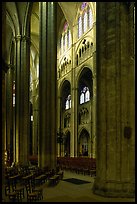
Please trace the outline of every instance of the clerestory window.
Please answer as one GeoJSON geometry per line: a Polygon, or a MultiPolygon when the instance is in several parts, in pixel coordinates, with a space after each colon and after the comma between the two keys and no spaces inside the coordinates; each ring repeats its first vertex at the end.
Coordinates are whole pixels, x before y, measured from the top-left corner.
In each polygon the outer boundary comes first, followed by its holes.
{"type": "Polygon", "coordinates": [[[88,3],[89,2],[83,2],[81,5],[81,6],[78,17],[78,38],[80,38],[86,31],[87,33],[87,30],[91,28],[93,24],[93,18],[92,11],[88,3]]]}
{"type": "Polygon", "coordinates": [[[60,54],[63,54],[69,47],[70,49],[71,43],[71,34],[68,22],[66,21],[64,24],[63,30],[60,38],[60,54]]]}

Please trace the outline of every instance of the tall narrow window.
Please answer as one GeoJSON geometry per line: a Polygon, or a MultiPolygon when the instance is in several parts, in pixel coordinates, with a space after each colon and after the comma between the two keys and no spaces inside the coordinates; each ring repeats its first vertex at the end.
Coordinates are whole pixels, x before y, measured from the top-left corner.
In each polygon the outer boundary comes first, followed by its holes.
{"type": "Polygon", "coordinates": [[[80,98],[80,104],[83,104],[84,102],[84,93],[81,93],[80,98]]]}
{"type": "Polygon", "coordinates": [[[67,98],[66,103],[65,109],[67,109],[65,110],[69,109],[69,102],[67,98]]]}
{"type": "Polygon", "coordinates": [[[71,108],[71,95],[68,96],[69,104],[69,108],[71,108]]]}
{"type": "Polygon", "coordinates": [[[71,33],[69,29],[67,33],[68,35],[68,49],[70,47],[71,43],[71,33]]]}
{"type": "Polygon", "coordinates": [[[85,11],[84,16],[84,32],[86,32],[87,28],[87,13],[85,11]]]}
{"type": "Polygon", "coordinates": [[[15,81],[13,81],[13,107],[15,107],[15,81]]]}
{"type": "Polygon", "coordinates": [[[61,55],[63,52],[63,36],[61,36],[61,55]]]}
{"type": "Polygon", "coordinates": [[[71,108],[71,95],[68,95],[67,99],[66,97],[65,108],[66,110],[71,108]]]}
{"type": "Polygon", "coordinates": [[[65,51],[67,49],[68,45],[67,37],[67,33],[65,33],[65,51]]]}
{"type": "Polygon", "coordinates": [[[89,9],[88,14],[88,27],[91,28],[92,27],[93,19],[92,13],[91,9],[89,9]]]}
{"type": "Polygon", "coordinates": [[[61,49],[60,47],[61,51],[60,53],[63,54],[71,45],[71,35],[68,23],[66,22],[65,21],[64,25],[61,37],[60,41],[61,49]]]}
{"type": "Polygon", "coordinates": [[[85,94],[85,102],[89,101],[90,99],[90,93],[88,87],[87,90],[85,94]]]}
{"type": "Polygon", "coordinates": [[[82,35],[82,19],[81,15],[78,19],[78,37],[80,38],[82,35]]]}
{"type": "Polygon", "coordinates": [[[65,34],[63,37],[63,53],[65,50],[65,34]]]}
{"type": "Polygon", "coordinates": [[[15,107],[15,94],[13,94],[13,107],[15,107]]]}

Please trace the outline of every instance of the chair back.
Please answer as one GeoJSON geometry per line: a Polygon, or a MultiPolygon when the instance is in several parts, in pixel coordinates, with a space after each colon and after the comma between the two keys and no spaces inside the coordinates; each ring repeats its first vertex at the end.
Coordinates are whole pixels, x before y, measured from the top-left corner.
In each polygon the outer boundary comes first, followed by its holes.
{"type": "Polygon", "coordinates": [[[32,193],[32,187],[30,182],[26,182],[28,183],[25,183],[26,191],[27,191],[27,195],[30,193],[32,193]]]}

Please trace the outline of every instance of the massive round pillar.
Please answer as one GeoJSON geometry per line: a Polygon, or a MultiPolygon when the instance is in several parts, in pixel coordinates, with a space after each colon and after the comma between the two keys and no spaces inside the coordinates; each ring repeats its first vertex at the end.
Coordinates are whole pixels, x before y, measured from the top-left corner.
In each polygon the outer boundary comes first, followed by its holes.
{"type": "Polygon", "coordinates": [[[56,2],[40,2],[40,32],[39,59],[39,115],[39,150],[38,163],[40,167],[48,166],[51,168],[55,168],[56,164],[56,140],[57,130],[56,126],[57,102],[57,74],[56,61],[57,57],[56,50],[57,42],[56,37],[56,23],[57,19],[56,12],[57,8],[56,2]]]}
{"type": "Polygon", "coordinates": [[[120,2],[115,2],[103,3],[99,2],[97,5],[97,19],[96,24],[97,40],[97,44],[96,48],[97,52],[97,63],[96,61],[97,69],[97,127],[96,125],[97,139],[96,143],[97,151],[96,162],[97,169],[95,182],[93,188],[94,193],[105,196],[112,197],[134,197],[135,189],[135,127],[134,118],[135,114],[134,99],[135,99],[134,92],[134,65],[133,61],[134,55],[133,49],[134,45],[133,38],[134,31],[133,18],[131,18],[131,11],[133,17],[133,7],[131,10],[132,3],[120,2]],[[128,26],[130,21],[131,27],[128,26]],[[130,83],[130,89],[128,88],[130,83]]]}

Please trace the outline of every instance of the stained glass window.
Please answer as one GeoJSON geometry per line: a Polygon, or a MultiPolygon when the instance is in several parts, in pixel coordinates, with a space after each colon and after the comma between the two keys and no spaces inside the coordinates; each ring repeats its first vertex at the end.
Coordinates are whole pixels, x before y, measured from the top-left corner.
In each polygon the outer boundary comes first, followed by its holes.
{"type": "Polygon", "coordinates": [[[85,94],[85,102],[89,101],[90,99],[90,93],[88,89],[87,90],[85,94]]]}
{"type": "Polygon", "coordinates": [[[13,94],[13,107],[15,107],[15,94],[13,94]]]}
{"type": "Polygon", "coordinates": [[[71,43],[71,34],[69,29],[67,35],[68,33],[68,49],[70,47],[71,43]]]}
{"type": "Polygon", "coordinates": [[[63,51],[65,51],[65,35],[64,33],[63,40],[63,51]]]}
{"type": "Polygon", "coordinates": [[[71,108],[71,95],[68,95],[67,99],[66,97],[65,108],[66,110],[71,108]]]}
{"type": "Polygon", "coordinates": [[[78,37],[81,37],[82,35],[82,19],[81,15],[78,19],[78,37]]]}
{"type": "Polygon", "coordinates": [[[13,107],[15,107],[15,81],[13,81],[13,107]]]}
{"type": "Polygon", "coordinates": [[[82,91],[81,89],[80,100],[80,104],[82,104],[89,101],[90,99],[90,95],[89,88],[85,86],[86,87],[83,87],[82,91]]]}
{"type": "Polygon", "coordinates": [[[60,54],[64,54],[62,53],[68,49],[66,48],[69,48],[71,44],[71,35],[69,27],[68,22],[65,22],[64,25],[63,30],[60,41],[60,54]]]}
{"type": "Polygon", "coordinates": [[[78,38],[80,38],[87,30],[88,29],[92,27],[93,21],[92,10],[90,8],[88,3],[87,2],[83,2],[81,6],[81,10],[79,14],[78,21],[78,38]]]}
{"type": "Polygon", "coordinates": [[[65,21],[64,28],[64,33],[66,31],[68,27],[68,23],[66,22],[65,21]]]}
{"type": "Polygon", "coordinates": [[[84,102],[84,93],[81,93],[80,98],[80,104],[83,104],[84,102]]]}
{"type": "Polygon", "coordinates": [[[66,107],[65,108],[66,110],[69,109],[69,102],[67,98],[66,103],[66,107]]]}
{"type": "Polygon", "coordinates": [[[64,44],[65,46],[64,50],[66,50],[67,46],[67,33],[65,33],[65,43],[64,44]]]}
{"type": "Polygon", "coordinates": [[[92,27],[93,19],[92,13],[91,9],[89,9],[88,14],[88,25],[90,29],[92,27]]]}
{"type": "Polygon", "coordinates": [[[82,10],[87,6],[87,2],[83,2],[81,6],[81,10],[82,10]]]}
{"type": "Polygon", "coordinates": [[[86,32],[87,28],[87,12],[85,12],[84,15],[84,20],[83,25],[84,23],[83,27],[84,25],[84,30],[82,31],[86,32]]]}

